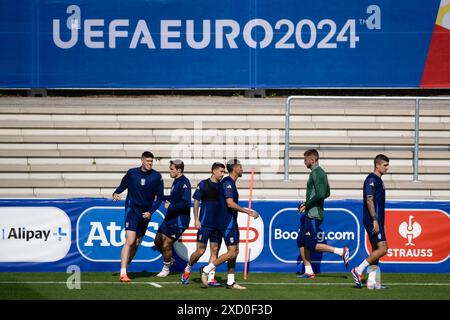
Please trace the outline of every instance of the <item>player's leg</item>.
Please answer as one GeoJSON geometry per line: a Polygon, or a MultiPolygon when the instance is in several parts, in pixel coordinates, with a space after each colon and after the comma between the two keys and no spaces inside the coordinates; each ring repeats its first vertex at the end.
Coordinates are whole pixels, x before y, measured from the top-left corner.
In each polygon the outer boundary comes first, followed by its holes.
{"type": "Polygon", "coordinates": [[[197,241],[197,245],[196,250],[191,255],[182,275],[181,281],[183,286],[189,283],[190,274],[192,269],[192,267],[200,258],[204,253],[206,250],[207,245],[204,243],[197,241]]]}
{"type": "Polygon", "coordinates": [[[312,265],[310,255],[310,250],[304,246],[302,246],[298,249],[300,250],[300,254],[302,258],[305,270],[304,273],[298,276],[300,278],[315,278],[315,274],[312,268],[312,265]]]}
{"type": "Polygon", "coordinates": [[[136,233],[136,239],[134,243],[130,248],[130,254],[128,262],[129,265],[134,258],[136,254],[140,244],[142,241],[145,235],[149,223],[149,219],[141,219],[138,223],[136,233]]]}
{"type": "Polygon", "coordinates": [[[351,272],[355,283],[358,288],[362,288],[362,275],[365,269],[370,265],[377,261],[383,256],[387,253],[387,246],[384,228],[380,228],[380,232],[374,235],[373,224],[368,224],[364,226],[370,241],[372,245],[372,251],[370,255],[366,259],[362,261],[360,265],[352,269],[351,272]]]}
{"type": "Polygon", "coordinates": [[[247,288],[238,284],[235,280],[235,271],[236,261],[237,257],[227,261],[228,268],[227,275],[227,283],[226,288],[229,289],[245,290],[247,288]]]}
{"type": "Polygon", "coordinates": [[[220,230],[220,235],[222,235],[225,243],[227,247],[227,252],[221,255],[213,262],[209,264],[205,267],[201,269],[201,280],[204,287],[208,287],[208,274],[216,269],[220,265],[225,262],[236,258],[239,252],[238,243],[239,245],[239,231],[237,226],[229,229],[220,230]]]}
{"type": "Polygon", "coordinates": [[[227,245],[227,252],[221,255],[213,262],[209,264],[205,267],[201,269],[201,277],[202,283],[206,288],[208,285],[208,275],[211,271],[215,270],[218,266],[225,262],[236,258],[239,252],[238,248],[239,247],[235,244],[231,245],[227,245]]]}
{"type": "Polygon", "coordinates": [[[136,232],[131,230],[126,230],[126,239],[123,247],[121,253],[121,267],[119,279],[122,282],[129,282],[130,280],[127,275],[127,266],[130,255],[130,249],[134,244],[136,240],[136,232]]]}
{"type": "Polygon", "coordinates": [[[136,237],[136,241],[134,243],[130,248],[130,252],[128,262],[128,266],[131,263],[135,256],[137,252],[138,247],[142,240],[142,237],[136,237]]]}
{"type": "Polygon", "coordinates": [[[193,252],[190,257],[188,262],[188,266],[190,267],[190,270],[194,264],[198,262],[198,261],[205,252],[207,247],[206,243],[198,242],[197,243],[196,251],[193,252]]]}
{"type": "MultiPolygon", "coordinates": [[[[217,259],[218,257],[218,253],[220,248],[219,243],[218,243],[216,238],[214,238],[214,243],[213,240],[210,240],[210,257],[208,262],[210,263],[214,263],[217,259]]],[[[215,270],[212,270],[208,275],[208,286],[213,287],[218,287],[222,285],[219,282],[215,280],[215,270]]]]}
{"type": "Polygon", "coordinates": [[[156,234],[154,241],[154,244],[158,251],[161,253],[162,247],[162,233],[158,230],[157,236],[156,234]]]}
{"type": "Polygon", "coordinates": [[[346,269],[348,267],[350,254],[349,253],[349,248],[347,247],[340,248],[331,246],[326,244],[320,244],[318,243],[315,247],[315,251],[320,252],[326,252],[335,254],[340,256],[345,265],[346,269]]]}
{"type": "Polygon", "coordinates": [[[162,234],[162,239],[161,252],[163,256],[163,267],[161,271],[157,276],[160,277],[165,277],[170,274],[170,267],[174,264],[174,260],[172,257],[172,249],[173,245],[176,240],[171,238],[164,234],[162,234]]]}
{"type": "Polygon", "coordinates": [[[125,223],[125,227],[126,237],[124,245],[121,252],[121,266],[119,278],[119,281],[124,282],[131,282],[127,274],[127,266],[130,256],[131,247],[133,246],[136,240],[138,228],[138,218],[136,214],[130,210],[126,211],[125,223]]]}
{"type": "Polygon", "coordinates": [[[300,253],[304,264],[305,270],[304,274],[297,276],[303,278],[315,278],[315,274],[312,267],[310,256],[310,251],[315,249],[317,242],[317,234],[315,230],[315,225],[313,225],[314,219],[311,219],[305,216],[302,216],[303,219],[301,229],[300,235],[301,239],[298,241],[300,253]]]}
{"type": "Polygon", "coordinates": [[[366,260],[371,264],[367,268],[368,275],[367,284],[367,289],[385,289],[386,287],[381,284],[381,279],[380,270],[378,265],[379,263],[379,259],[387,253],[387,245],[386,241],[382,241],[375,243],[371,243],[372,248],[372,252],[366,260]]]}

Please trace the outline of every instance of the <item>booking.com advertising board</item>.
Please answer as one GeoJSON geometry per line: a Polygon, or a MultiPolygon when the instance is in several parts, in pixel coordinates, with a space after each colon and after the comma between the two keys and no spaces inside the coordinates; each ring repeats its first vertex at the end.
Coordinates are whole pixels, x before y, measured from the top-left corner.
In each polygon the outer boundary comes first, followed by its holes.
{"type": "MultiPolygon", "coordinates": [[[[120,266],[120,254],[125,238],[123,200],[115,203],[108,199],[77,198],[42,200],[38,199],[0,200],[0,271],[65,271],[70,265],[76,265],[83,271],[117,271],[120,266]]],[[[389,248],[387,255],[381,259],[380,265],[383,272],[450,273],[450,202],[387,202],[385,229],[389,248]]],[[[247,215],[239,213],[240,239],[240,252],[237,262],[237,272],[243,272],[245,247],[248,239],[249,272],[297,272],[303,270],[296,241],[301,217],[297,212],[298,201],[255,200],[251,206],[261,214],[257,220],[252,218],[247,232],[247,215]]],[[[325,218],[318,236],[319,242],[338,247],[348,246],[350,250],[350,267],[358,265],[368,254],[371,247],[362,224],[362,202],[358,200],[328,200],[325,207],[325,218]]],[[[164,218],[165,212],[162,205],[159,210],[153,214],[145,236],[129,270],[136,272],[140,271],[157,272],[162,266],[162,255],[154,248],[154,240],[159,226],[164,218]]],[[[175,244],[173,252],[177,263],[174,270],[181,271],[196,246],[196,230],[191,219],[190,227],[175,244]]],[[[329,253],[312,253],[315,272],[346,272],[341,257],[329,253]]],[[[199,261],[198,267],[207,264],[210,249],[199,261]]],[[[225,244],[221,245],[220,254],[226,251],[225,244]]],[[[222,264],[217,271],[225,271],[226,266],[222,264]]],[[[248,205],[242,200],[241,205],[248,205]]]]}
{"type": "Polygon", "coordinates": [[[280,0],[224,1],[196,0],[95,0],[3,0],[0,4],[0,41],[3,48],[0,52],[0,88],[296,88],[300,87],[331,88],[450,87],[450,62],[446,58],[450,53],[450,0],[280,0]]]}

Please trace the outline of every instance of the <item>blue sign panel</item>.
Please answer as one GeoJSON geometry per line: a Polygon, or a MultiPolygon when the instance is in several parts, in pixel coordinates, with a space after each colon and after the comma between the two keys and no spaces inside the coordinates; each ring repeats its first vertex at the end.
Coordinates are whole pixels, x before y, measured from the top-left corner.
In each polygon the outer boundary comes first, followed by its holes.
{"type": "MultiPolygon", "coordinates": [[[[78,265],[82,271],[117,271],[120,266],[120,255],[125,238],[123,201],[113,202],[108,199],[79,198],[46,200],[32,199],[27,200],[0,199],[0,271],[65,271],[69,265],[78,265]]],[[[384,272],[450,273],[450,202],[388,201],[386,205],[386,219],[385,228],[389,252],[379,262],[384,272]]],[[[250,272],[300,272],[303,266],[297,242],[301,216],[297,211],[298,201],[254,200],[251,207],[260,213],[260,218],[256,220],[250,219],[249,232],[245,223],[246,219],[238,219],[242,246],[248,240],[250,255],[250,272]]],[[[348,247],[350,251],[350,268],[358,265],[367,257],[371,250],[362,222],[362,202],[358,200],[330,200],[325,202],[325,217],[318,234],[318,241],[336,248],[348,247]]],[[[162,266],[162,257],[154,245],[155,234],[165,215],[165,211],[162,206],[152,217],[145,236],[135,258],[129,267],[129,271],[159,271],[162,266]]],[[[195,248],[196,230],[192,223],[176,244],[173,251],[174,257],[178,262],[174,271],[181,271],[195,248]]],[[[315,272],[347,272],[339,254],[312,252],[311,257],[315,272]]],[[[240,273],[243,268],[242,247],[237,262],[237,269],[240,273]]],[[[241,201],[240,206],[247,206],[246,201],[241,201]]],[[[225,271],[223,264],[217,271],[225,271]]]]}
{"type": "MultiPolygon", "coordinates": [[[[0,40],[4,49],[0,51],[0,88],[40,87],[53,88],[284,88],[309,87],[420,87],[441,0],[420,1],[402,0],[351,1],[329,0],[268,0],[246,1],[169,0],[137,1],[104,0],[90,1],[44,0],[22,1],[5,0],[0,3],[0,40]]],[[[445,55],[445,52],[434,52],[432,56],[445,55]]]]}

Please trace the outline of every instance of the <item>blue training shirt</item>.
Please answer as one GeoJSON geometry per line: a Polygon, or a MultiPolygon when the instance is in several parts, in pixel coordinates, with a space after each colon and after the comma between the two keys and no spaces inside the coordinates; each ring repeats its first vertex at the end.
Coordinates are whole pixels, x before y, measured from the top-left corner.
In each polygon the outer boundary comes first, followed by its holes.
{"type": "Polygon", "coordinates": [[[221,181],[220,186],[220,205],[222,213],[219,215],[218,224],[219,229],[229,229],[237,226],[237,219],[238,211],[228,208],[225,200],[231,198],[237,205],[239,200],[239,195],[235,181],[231,177],[227,176],[221,181]]]}
{"type": "Polygon", "coordinates": [[[218,216],[221,214],[219,198],[220,194],[220,189],[219,191],[220,183],[212,182],[210,178],[200,181],[195,192],[192,198],[201,202],[200,215],[200,222],[202,227],[216,228],[218,216]]]}
{"type": "Polygon", "coordinates": [[[364,182],[363,199],[363,224],[372,224],[373,220],[370,214],[366,201],[367,196],[372,196],[373,198],[378,222],[381,228],[384,226],[385,214],[385,189],[384,184],[381,178],[372,172],[366,178],[364,182]]]}
{"type": "Polygon", "coordinates": [[[165,219],[171,219],[176,218],[181,215],[185,215],[190,216],[191,200],[191,185],[189,179],[183,175],[174,180],[172,185],[170,197],[169,201],[170,203],[165,219]]]}
{"type": "Polygon", "coordinates": [[[142,216],[142,213],[147,212],[153,213],[160,207],[164,194],[164,186],[161,174],[157,171],[152,169],[146,172],[142,171],[140,167],[129,169],[114,192],[115,193],[119,194],[128,189],[128,191],[125,203],[125,208],[126,212],[131,211],[137,215],[142,216]]]}

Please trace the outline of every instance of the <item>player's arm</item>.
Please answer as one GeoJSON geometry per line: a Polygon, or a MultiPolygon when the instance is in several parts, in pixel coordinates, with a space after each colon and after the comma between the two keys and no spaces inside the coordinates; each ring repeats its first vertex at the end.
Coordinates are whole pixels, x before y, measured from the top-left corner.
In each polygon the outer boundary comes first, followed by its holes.
{"type": "Polygon", "coordinates": [[[195,227],[200,229],[201,228],[201,224],[199,218],[199,212],[200,202],[203,196],[204,185],[204,181],[200,181],[192,197],[194,200],[193,210],[194,214],[194,223],[195,227]]]}
{"type": "Polygon", "coordinates": [[[366,202],[368,210],[370,215],[373,220],[374,232],[374,234],[378,234],[380,230],[379,231],[379,226],[376,213],[374,199],[372,195],[368,195],[367,197],[366,195],[366,202]]]}
{"type": "Polygon", "coordinates": [[[160,207],[164,197],[164,185],[162,177],[160,175],[160,179],[158,183],[157,192],[152,206],[149,211],[151,215],[152,214],[160,207]]]}
{"type": "Polygon", "coordinates": [[[226,198],[226,201],[227,207],[233,210],[245,213],[252,217],[256,219],[259,217],[259,213],[253,210],[246,208],[244,208],[235,203],[233,199],[231,198],[226,198]]]}
{"type": "Polygon", "coordinates": [[[120,200],[120,194],[128,188],[128,182],[129,170],[124,176],[122,179],[120,184],[113,193],[112,196],[112,200],[115,201],[120,200]]]}
{"type": "Polygon", "coordinates": [[[200,204],[199,200],[195,199],[194,202],[193,206],[194,220],[194,226],[199,229],[201,228],[201,224],[199,218],[199,208],[200,204]]]}

